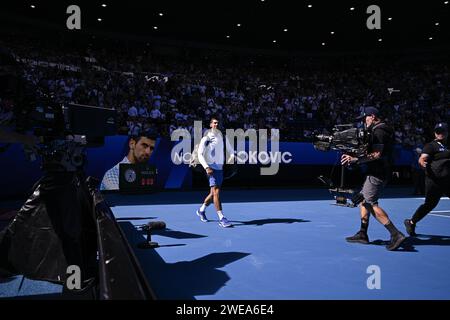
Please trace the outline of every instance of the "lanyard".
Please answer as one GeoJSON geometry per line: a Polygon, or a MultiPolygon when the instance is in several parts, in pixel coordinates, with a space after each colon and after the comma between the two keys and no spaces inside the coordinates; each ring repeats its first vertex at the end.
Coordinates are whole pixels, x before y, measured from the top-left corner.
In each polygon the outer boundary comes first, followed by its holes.
{"type": "Polygon", "coordinates": [[[440,142],[436,140],[435,140],[438,145],[443,149],[445,149],[442,151],[448,151],[446,147],[440,142]]]}

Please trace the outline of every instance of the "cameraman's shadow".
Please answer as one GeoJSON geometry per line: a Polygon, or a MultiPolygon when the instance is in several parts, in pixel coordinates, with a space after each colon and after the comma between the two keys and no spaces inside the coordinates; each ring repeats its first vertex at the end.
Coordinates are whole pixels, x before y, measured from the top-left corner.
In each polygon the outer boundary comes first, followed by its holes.
{"type": "MultiPolygon", "coordinates": [[[[426,245],[433,246],[450,246],[450,236],[438,235],[433,235],[419,234],[415,237],[408,237],[397,251],[412,252],[419,252],[415,248],[415,246],[422,246],[426,245]]],[[[388,241],[378,239],[369,244],[377,245],[381,245],[385,246],[390,242],[388,241]]]]}
{"type": "MultiPolygon", "coordinates": [[[[185,244],[167,245],[160,243],[160,247],[156,249],[138,249],[137,245],[145,240],[144,233],[128,222],[120,222],[120,226],[127,238],[135,254],[150,285],[154,291],[158,299],[183,300],[195,300],[195,296],[213,295],[221,289],[231,279],[225,271],[219,270],[229,264],[244,258],[250,253],[240,252],[215,252],[192,260],[186,261],[166,262],[159,254],[159,250],[172,250],[173,247],[185,246],[183,250],[189,250],[189,246],[185,244]]],[[[177,239],[185,239],[202,238],[206,236],[201,235],[191,234],[180,231],[166,230],[151,233],[177,239]]]]}

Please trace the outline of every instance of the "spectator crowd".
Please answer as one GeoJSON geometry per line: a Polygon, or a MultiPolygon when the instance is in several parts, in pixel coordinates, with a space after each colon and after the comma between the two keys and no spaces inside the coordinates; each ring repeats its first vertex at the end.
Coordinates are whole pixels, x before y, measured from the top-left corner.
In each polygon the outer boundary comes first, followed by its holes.
{"type": "MultiPolygon", "coordinates": [[[[110,44],[109,48],[84,46],[70,50],[15,39],[0,44],[10,49],[24,67],[26,80],[54,99],[58,103],[76,103],[117,109],[121,134],[135,135],[150,129],[156,131],[159,135],[169,137],[174,130],[180,128],[192,130],[195,120],[207,121],[212,114],[218,116],[223,128],[262,129],[280,129],[280,139],[287,141],[310,141],[315,133],[330,132],[334,125],[355,122],[356,115],[365,107],[372,106],[378,107],[394,127],[396,142],[408,147],[420,146],[429,138],[430,130],[437,121],[447,121],[450,117],[450,66],[440,61],[416,61],[412,58],[395,60],[382,58],[365,59],[341,58],[338,63],[327,57],[296,59],[296,63],[248,55],[243,58],[235,59],[229,55],[213,51],[204,56],[195,55],[186,50],[177,56],[157,54],[146,44],[129,48],[110,44]]],[[[0,97],[0,121],[11,117],[12,102],[0,97]]]]}

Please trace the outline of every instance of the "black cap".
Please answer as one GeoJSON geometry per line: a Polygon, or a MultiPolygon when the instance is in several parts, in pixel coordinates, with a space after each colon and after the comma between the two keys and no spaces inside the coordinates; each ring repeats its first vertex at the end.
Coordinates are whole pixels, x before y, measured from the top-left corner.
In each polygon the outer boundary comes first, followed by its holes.
{"type": "Polygon", "coordinates": [[[357,120],[361,120],[365,118],[367,116],[374,115],[378,117],[379,115],[379,110],[377,108],[373,107],[366,107],[361,113],[359,117],[357,117],[357,120]]]}
{"type": "Polygon", "coordinates": [[[434,131],[437,133],[444,132],[448,132],[448,125],[445,123],[441,123],[443,122],[436,124],[435,128],[434,126],[434,131]]]}

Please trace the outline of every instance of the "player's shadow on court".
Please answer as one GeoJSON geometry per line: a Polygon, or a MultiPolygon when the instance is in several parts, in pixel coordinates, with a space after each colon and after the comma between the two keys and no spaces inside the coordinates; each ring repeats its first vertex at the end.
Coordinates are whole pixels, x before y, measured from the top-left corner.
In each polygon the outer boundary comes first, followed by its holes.
{"type": "MultiPolygon", "coordinates": [[[[397,251],[412,252],[418,252],[415,247],[416,246],[450,246],[450,236],[438,235],[433,235],[419,234],[415,237],[408,237],[397,251]]],[[[376,245],[388,245],[389,241],[380,240],[376,240],[370,243],[376,245]]]]}
{"type": "MultiPolygon", "coordinates": [[[[150,285],[158,299],[183,300],[195,300],[195,296],[211,296],[218,292],[230,279],[228,275],[225,271],[219,270],[227,265],[243,258],[249,255],[249,253],[237,252],[230,252],[212,253],[199,258],[188,261],[181,261],[170,263],[166,262],[158,253],[162,250],[180,250],[170,248],[172,245],[166,245],[161,241],[160,243],[161,247],[156,249],[138,249],[137,244],[146,240],[141,231],[137,229],[130,223],[121,222],[120,225],[134,251],[135,254],[150,285]]],[[[161,236],[166,236],[164,230],[160,230],[161,236]]]]}
{"type": "Polygon", "coordinates": [[[263,219],[247,221],[230,221],[232,222],[234,226],[238,226],[253,225],[260,226],[268,224],[283,223],[290,224],[294,223],[298,223],[311,222],[310,220],[299,219],[283,218],[274,218],[270,219],[263,219]]]}

